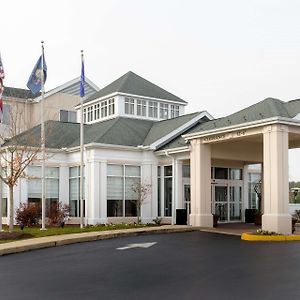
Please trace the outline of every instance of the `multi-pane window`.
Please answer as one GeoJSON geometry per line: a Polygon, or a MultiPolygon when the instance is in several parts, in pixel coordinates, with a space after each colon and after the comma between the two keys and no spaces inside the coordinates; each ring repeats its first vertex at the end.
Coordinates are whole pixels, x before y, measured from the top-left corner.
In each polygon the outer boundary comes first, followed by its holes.
{"type": "Polygon", "coordinates": [[[125,114],[129,114],[133,115],[134,113],[134,102],[135,104],[134,98],[131,98],[125,97],[125,114]]]}
{"type": "MultiPolygon", "coordinates": [[[[2,192],[2,217],[7,217],[7,185],[4,184],[2,180],[0,183],[1,184],[2,192]]],[[[4,168],[2,168],[2,174],[4,177],[6,173],[6,169],[4,168]]]]}
{"type": "Polygon", "coordinates": [[[146,107],[147,103],[146,100],[142,100],[138,99],[137,102],[137,115],[142,116],[146,116],[146,107]]]}
{"type": "Polygon", "coordinates": [[[83,110],[83,122],[86,123],[87,121],[87,110],[85,107],[83,110]]]}
{"type": "Polygon", "coordinates": [[[136,183],[140,182],[140,166],[126,165],[120,165],[108,164],[107,167],[107,217],[133,217],[137,216],[137,202],[138,198],[137,194],[133,192],[133,187],[136,183]]]}
{"type": "Polygon", "coordinates": [[[115,107],[114,98],[110,99],[108,101],[108,115],[114,115],[115,111],[115,107]]]}
{"type": "Polygon", "coordinates": [[[158,192],[157,197],[158,212],[158,216],[161,216],[161,167],[159,166],[158,165],[157,172],[158,179],[157,184],[158,187],[157,192],[158,192]]]}
{"type": "Polygon", "coordinates": [[[107,117],[107,109],[108,109],[107,105],[107,101],[102,101],[101,104],[101,118],[103,118],[107,117]]]}
{"type": "Polygon", "coordinates": [[[160,119],[168,119],[168,104],[162,103],[160,103],[160,119]]]}
{"type": "Polygon", "coordinates": [[[87,121],[89,122],[93,121],[93,106],[89,106],[87,109],[87,121]]]}
{"type": "MultiPolygon", "coordinates": [[[[42,193],[42,170],[40,166],[28,166],[28,202],[37,203],[41,203],[42,193]]],[[[59,167],[45,167],[45,196],[47,205],[51,205],[51,202],[57,202],[59,198],[59,167]]]]}
{"type": "Polygon", "coordinates": [[[177,105],[171,105],[170,113],[170,117],[172,118],[180,116],[179,115],[179,106],[177,105]]]}
{"type": "Polygon", "coordinates": [[[75,111],[61,110],[60,111],[60,121],[63,122],[76,122],[76,113],[75,111]]]}
{"type": "MultiPolygon", "coordinates": [[[[69,200],[70,212],[70,216],[75,217],[79,217],[80,215],[80,169],[79,165],[74,167],[70,167],[69,170],[69,200]]],[[[84,185],[85,181],[85,178],[83,178],[83,197],[84,199],[85,191],[84,185]]],[[[85,169],[84,171],[83,169],[83,175],[84,173],[85,169]]]]}
{"type": "Polygon", "coordinates": [[[149,111],[148,113],[149,117],[153,118],[157,118],[158,116],[158,103],[155,101],[149,101],[149,111]]]}
{"type": "Polygon", "coordinates": [[[100,104],[99,103],[95,105],[94,108],[95,109],[94,112],[94,118],[95,120],[99,120],[100,118],[100,104]]]}

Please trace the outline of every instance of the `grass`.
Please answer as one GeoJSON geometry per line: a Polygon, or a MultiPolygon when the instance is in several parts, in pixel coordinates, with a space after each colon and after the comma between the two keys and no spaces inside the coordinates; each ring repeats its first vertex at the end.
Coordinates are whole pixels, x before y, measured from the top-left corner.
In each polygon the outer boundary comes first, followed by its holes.
{"type": "MultiPolygon", "coordinates": [[[[65,226],[64,228],[58,227],[47,227],[47,230],[40,230],[40,227],[25,227],[22,231],[19,226],[15,226],[14,229],[15,232],[19,232],[31,234],[33,238],[37,237],[41,237],[57,235],[69,234],[78,233],[91,232],[104,231],[124,229],[139,228],[158,226],[153,224],[139,224],[141,225],[135,224],[112,224],[108,225],[102,224],[101,225],[89,226],[82,228],[75,226],[65,226]]],[[[0,238],[0,243],[10,242],[14,240],[1,240],[0,238]]],[[[3,230],[7,231],[7,227],[3,226],[3,230]]]]}

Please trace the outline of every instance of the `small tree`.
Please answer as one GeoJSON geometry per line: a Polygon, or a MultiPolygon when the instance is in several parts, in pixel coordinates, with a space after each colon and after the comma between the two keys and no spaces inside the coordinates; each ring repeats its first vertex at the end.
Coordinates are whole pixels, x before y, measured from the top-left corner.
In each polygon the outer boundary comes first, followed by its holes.
{"type": "Polygon", "coordinates": [[[147,197],[151,191],[151,185],[146,183],[138,182],[137,182],[132,185],[132,191],[136,194],[137,198],[137,223],[140,224],[141,220],[141,207],[147,198],[147,197]]]}
{"type": "Polygon", "coordinates": [[[42,141],[36,129],[34,128],[23,133],[19,133],[20,127],[19,120],[21,120],[21,114],[17,111],[10,111],[9,120],[10,118],[10,125],[0,132],[0,141],[2,145],[0,153],[0,162],[3,169],[0,173],[0,179],[9,187],[9,232],[13,232],[14,216],[14,202],[13,189],[17,184],[19,179],[26,176],[25,171],[28,165],[38,160],[38,154],[41,150],[42,141]]]}

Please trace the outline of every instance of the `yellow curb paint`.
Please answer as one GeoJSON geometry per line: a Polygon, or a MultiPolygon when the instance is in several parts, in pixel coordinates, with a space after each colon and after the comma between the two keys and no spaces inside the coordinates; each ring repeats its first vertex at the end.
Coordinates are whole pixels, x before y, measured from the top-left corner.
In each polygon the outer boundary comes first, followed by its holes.
{"type": "Polygon", "coordinates": [[[242,240],[249,241],[300,241],[300,235],[257,235],[249,233],[242,233],[241,238],[242,240]]]}

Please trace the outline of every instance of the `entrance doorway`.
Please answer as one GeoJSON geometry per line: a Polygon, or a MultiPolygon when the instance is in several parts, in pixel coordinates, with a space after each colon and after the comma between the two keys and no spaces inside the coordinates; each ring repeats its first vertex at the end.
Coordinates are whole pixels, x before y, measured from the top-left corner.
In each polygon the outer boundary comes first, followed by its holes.
{"type": "Polygon", "coordinates": [[[220,183],[212,184],[212,213],[218,215],[220,222],[236,222],[242,220],[242,185],[240,184],[231,185],[231,184],[220,183]]]}

